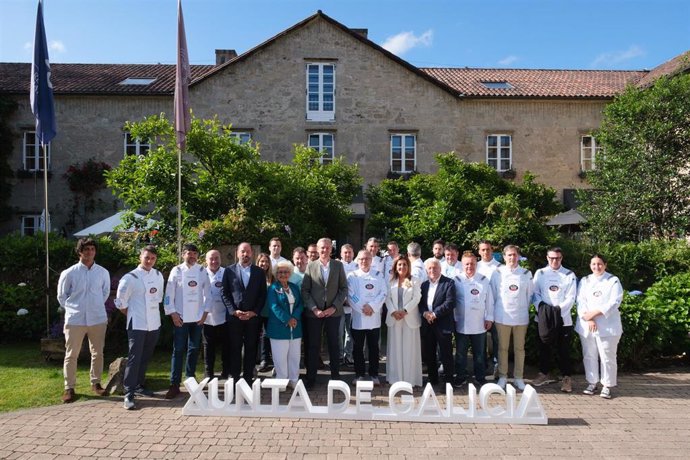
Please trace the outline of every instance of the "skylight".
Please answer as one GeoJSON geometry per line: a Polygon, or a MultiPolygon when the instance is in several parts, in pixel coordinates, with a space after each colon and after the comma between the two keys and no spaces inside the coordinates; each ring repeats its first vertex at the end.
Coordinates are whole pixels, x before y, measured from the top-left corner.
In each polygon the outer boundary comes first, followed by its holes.
{"type": "Polygon", "coordinates": [[[147,77],[129,77],[119,83],[121,85],[140,85],[145,86],[150,84],[154,82],[156,79],[155,77],[151,78],[147,77]]]}
{"type": "Polygon", "coordinates": [[[493,89],[511,89],[514,87],[511,85],[506,81],[483,81],[481,82],[486,88],[493,89]]]}

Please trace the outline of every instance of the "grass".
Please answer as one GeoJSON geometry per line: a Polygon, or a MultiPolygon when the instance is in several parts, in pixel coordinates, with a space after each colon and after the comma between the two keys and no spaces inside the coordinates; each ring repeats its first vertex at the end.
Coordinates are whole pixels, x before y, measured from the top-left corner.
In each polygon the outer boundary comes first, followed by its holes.
{"type": "MultiPolygon", "coordinates": [[[[64,387],[62,361],[54,361],[46,362],[42,356],[39,342],[26,342],[0,345],[0,412],[62,404],[61,397],[64,387]]],[[[170,360],[170,350],[156,350],[147,372],[147,387],[155,391],[166,389],[169,384],[170,360]]],[[[91,392],[89,372],[90,356],[79,360],[77,375],[77,385],[75,389],[79,401],[100,398],[91,392]]],[[[102,383],[105,387],[109,362],[114,360],[115,356],[108,357],[106,353],[102,383]]]]}

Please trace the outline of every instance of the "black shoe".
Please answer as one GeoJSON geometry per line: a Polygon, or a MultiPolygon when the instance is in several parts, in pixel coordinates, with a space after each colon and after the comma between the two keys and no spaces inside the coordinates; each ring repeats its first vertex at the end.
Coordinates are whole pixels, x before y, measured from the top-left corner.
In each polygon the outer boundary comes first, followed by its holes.
{"type": "Polygon", "coordinates": [[[437,380],[423,379],[423,385],[421,386],[425,387],[428,385],[426,384],[431,384],[432,386],[436,386],[438,385],[438,381],[437,380]]]}
{"type": "Polygon", "coordinates": [[[464,378],[458,377],[453,380],[452,385],[455,388],[461,388],[465,385],[466,385],[468,381],[467,378],[464,378]]]}
{"type": "Polygon", "coordinates": [[[153,397],[154,396],[154,392],[141,386],[138,386],[134,391],[134,395],[141,396],[149,397],[153,397]]]}
{"type": "Polygon", "coordinates": [[[307,380],[304,386],[305,386],[306,389],[309,390],[313,389],[315,385],[315,381],[313,380],[307,380]]]}
{"type": "Polygon", "coordinates": [[[267,372],[270,368],[270,367],[267,362],[267,361],[262,360],[259,365],[258,372],[267,372]]]}
{"type": "Polygon", "coordinates": [[[331,374],[330,380],[341,380],[341,377],[339,373],[337,374],[331,374]]]}
{"type": "Polygon", "coordinates": [[[481,386],[482,386],[488,383],[489,382],[485,379],[483,380],[476,380],[477,385],[481,388],[481,386]]]}

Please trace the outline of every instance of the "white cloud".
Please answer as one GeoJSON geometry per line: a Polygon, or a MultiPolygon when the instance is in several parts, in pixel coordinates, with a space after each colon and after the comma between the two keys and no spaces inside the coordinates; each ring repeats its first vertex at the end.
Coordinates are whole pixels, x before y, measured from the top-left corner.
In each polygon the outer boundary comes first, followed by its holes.
{"type": "Polygon", "coordinates": [[[64,43],[58,40],[54,40],[49,43],[48,47],[50,52],[60,53],[64,53],[66,49],[64,43]]]}
{"type": "Polygon", "coordinates": [[[417,36],[412,32],[403,32],[387,38],[382,47],[394,54],[398,55],[402,55],[411,49],[416,47],[423,46],[427,47],[431,45],[433,40],[433,30],[430,29],[418,36],[417,36]]]}
{"type": "Polygon", "coordinates": [[[631,45],[627,50],[603,53],[597,56],[590,65],[594,68],[609,68],[629,61],[637,57],[643,56],[647,53],[643,49],[636,45],[631,45]]]}
{"type": "Polygon", "coordinates": [[[507,66],[512,64],[518,60],[518,56],[512,55],[510,55],[498,61],[498,64],[503,66],[507,66]]]}

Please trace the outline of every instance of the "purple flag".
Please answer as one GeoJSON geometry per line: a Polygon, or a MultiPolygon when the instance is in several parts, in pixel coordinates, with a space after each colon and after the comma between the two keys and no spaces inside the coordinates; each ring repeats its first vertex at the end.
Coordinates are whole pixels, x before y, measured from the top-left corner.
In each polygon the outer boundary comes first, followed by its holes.
{"type": "Polygon", "coordinates": [[[178,25],[176,78],[174,101],[175,128],[177,139],[177,145],[181,150],[185,150],[186,139],[186,135],[191,126],[191,117],[189,109],[189,100],[188,87],[191,79],[191,75],[188,54],[181,0],[178,0],[178,25]]]}
{"type": "Polygon", "coordinates": [[[39,0],[37,13],[31,81],[30,98],[32,111],[36,119],[36,135],[39,142],[43,145],[48,144],[55,136],[57,131],[56,127],[52,84],[50,80],[51,75],[46,37],[43,18],[42,5],[41,0],[39,0]]]}

